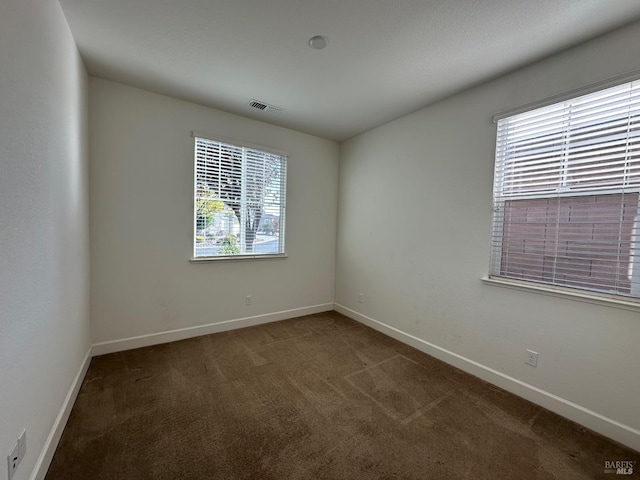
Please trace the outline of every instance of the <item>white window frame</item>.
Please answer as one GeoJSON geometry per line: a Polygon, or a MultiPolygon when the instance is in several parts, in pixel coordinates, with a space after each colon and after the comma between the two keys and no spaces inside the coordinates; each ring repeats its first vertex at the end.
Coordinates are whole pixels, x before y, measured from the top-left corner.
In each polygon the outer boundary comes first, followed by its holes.
{"type": "Polygon", "coordinates": [[[193,161],[193,187],[194,201],[193,206],[192,253],[191,262],[229,261],[254,260],[281,259],[288,257],[285,250],[286,224],[287,174],[288,152],[282,150],[246,142],[231,138],[198,131],[192,131],[194,160],[193,161]],[[246,198],[246,181],[241,183],[241,218],[237,218],[239,231],[239,243],[240,253],[233,254],[197,255],[197,201],[198,173],[197,169],[198,163],[197,146],[198,138],[205,141],[219,143],[241,149],[242,153],[242,178],[246,176],[247,160],[247,152],[250,151],[273,155],[281,157],[280,174],[279,209],[278,240],[279,251],[275,253],[258,253],[254,252],[246,253],[244,249],[245,230],[246,226],[245,217],[247,211],[246,198]]]}
{"type": "MultiPolygon", "coordinates": [[[[640,289],[638,283],[640,279],[640,258],[638,242],[638,223],[640,216],[640,201],[635,227],[636,233],[632,235],[632,241],[636,241],[631,253],[630,264],[632,271],[632,288],[631,295],[609,294],[586,288],[556,285],[501,276],[494,273],[500,272],[502,249],[502,238],[493,240],[495,230],[492,225],[492,234],[490,264],[490,272],[488,276],[482,279],[484,282],[495,285],[553,295],[569,295],[579,300],[610,305],[614,304],[619,307],[637,310],[640,305],[640,289]]],[[[615,86],[638,80],[638,72],[634,72],[633,77],[626,76],[620,77],[614,81],[604,82],[573,92],[562,98],[557,97],[525,107],[498,115],[494,118],[494,122],[520,114],[568,101],[615,86]]],[[[566,185],[566,177],[563,177],[562,185],[554,192],[548,192],[535,195],[528,194],[523,197],[534,199],[590,195],[584,191],[572,192],[566,185]]],[[[497,170],[494,174],[494,214],[491,221],[501,223],[500,219],[504,213],[500,205],[504,206],[505,198],[500,201],[496,199],[496,189],[500,188],[497,170]]],[[[639,188],[635,187],[629,188],[615,188],[607,190],[599,190],[598,195],[628,193],[637,193],[639,188]]],[[[518,195],[511,195],[506,200],[518,200],[518,195]]],[[[496,147],[496,166],[498,159],[498,141],[496,147]]],[[[566,158],[563,162],[566,170],[566,158]]]]}

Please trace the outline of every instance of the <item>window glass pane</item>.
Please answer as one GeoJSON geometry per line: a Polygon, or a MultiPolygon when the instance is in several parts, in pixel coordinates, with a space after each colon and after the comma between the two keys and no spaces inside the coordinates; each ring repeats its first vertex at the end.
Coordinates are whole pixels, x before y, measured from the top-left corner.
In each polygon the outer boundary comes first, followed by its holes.
{"type": "Polygon", "coordinates": [[[631,294],[631,272],[632,248],[635,233],[634,228],[638,206],[638,194],[632,194],[517,200],[505,202],[500,275],[505,277],[626,294],[631,294]]]}
{"type": "Polygon", "coordinates": [[[195,172],[194,253],[195,257],[273,254],[284,253],[284,222],[286,195],[286,156],[206,139],[196,138],[195,155],[195,172]]]}
{"type": "Polygon", "coordinates": [[[504,119],[498,122],[494,184],[494,210],[492,232],[491,275],[629,296],[640,298],[640,245],[638,237],[638,227],[640,180],[640,82],[633,82],[504,119]]]}

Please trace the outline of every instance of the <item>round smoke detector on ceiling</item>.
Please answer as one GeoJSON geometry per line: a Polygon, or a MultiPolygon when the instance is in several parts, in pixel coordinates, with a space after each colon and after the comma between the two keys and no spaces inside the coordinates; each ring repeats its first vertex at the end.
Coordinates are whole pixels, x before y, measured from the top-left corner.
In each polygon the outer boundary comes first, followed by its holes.
{"type": "Polygon", "coordinates": [[[318,50],[324,49],[327,45],[328,44],[328,40],[325,36],[319,35],[317,35],[310,38],[308,43],[311,48],[318,50]]]}

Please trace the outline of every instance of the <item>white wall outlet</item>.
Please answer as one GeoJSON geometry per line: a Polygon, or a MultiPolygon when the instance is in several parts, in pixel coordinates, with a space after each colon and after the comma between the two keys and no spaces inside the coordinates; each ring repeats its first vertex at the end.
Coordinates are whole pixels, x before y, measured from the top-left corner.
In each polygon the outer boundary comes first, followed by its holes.
{"type": "Polygon", "coordinates": [[[534,351],[530,350],[526,350],[526,358],[525,363],[534,367],[537,367],[538,355],[538,353],[534,351]]]}
{"type": "Polygon", "coordinates": [[[16,442],[11,451],[7,457],[8,476],[8,480],[12,479],[18,466],[19,462],[19,452],[18,443],[16,442]]]}
{"type": "Polygon", "coordinates": [[[26,454],[26,447],[27,449],[26,440],[26,430],[23,430],[20,435],[18,439],[18,448],[19,462],[21,462],[22,461],[26,454]]]}
{"type": "Polygon", "coordinates": [[[364,296],[361,292],[358,297],[358,303],[363,304],[364,302],[364,296]]]}
{"type": "Polygon", "coordinates": [[[252,295],[247,295],[246,298],[246,305],[252,305],[252,295]]]}

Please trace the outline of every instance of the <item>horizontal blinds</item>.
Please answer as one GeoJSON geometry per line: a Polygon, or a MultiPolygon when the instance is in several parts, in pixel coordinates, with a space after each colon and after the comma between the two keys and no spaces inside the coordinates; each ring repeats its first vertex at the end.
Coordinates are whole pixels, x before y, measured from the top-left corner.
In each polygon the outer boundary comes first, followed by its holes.
{"type": "Polygon", "coordinates": [[[224,256],[248,254],[252,255],[284,253],[284,222],[286,198],[286,156],[208,139],[195,137],[195,256],[224,256]]]}
{"type": "Polygon", "coordinates": [[[640,188],[640,82],[635,82],[498,121],[496,151],[496,178],[494,196],[498,198],[529,197],[556,193],[563,190],[570,190],[575,193],[580,192],[618,191],[640,188]]]}
{"type": "Polygon", "coordinates": [[[241,194],[242,170],[242,148],[196,138],[196,179],[197,195],[201,198],[205,197],[228,202],[239,202],[241,194]]]}
{"type": "Polygon", "coordinates": [[[494,186],[494,213],[493,217],[491,275],[592,290],[622,295],[640,297],[640,245],[638,235],[638,217],[640,182],[640,82],[633,82],[503,119],[498,121],[494,186]]]}

